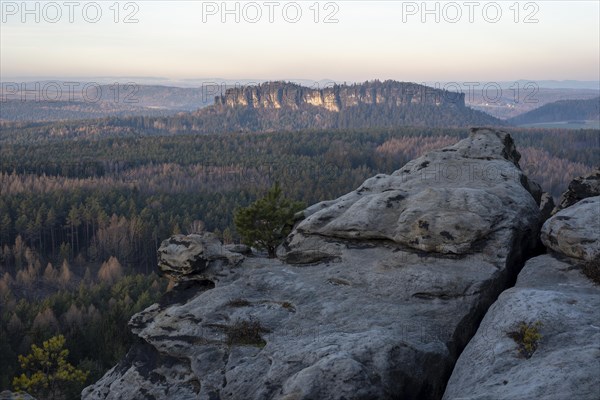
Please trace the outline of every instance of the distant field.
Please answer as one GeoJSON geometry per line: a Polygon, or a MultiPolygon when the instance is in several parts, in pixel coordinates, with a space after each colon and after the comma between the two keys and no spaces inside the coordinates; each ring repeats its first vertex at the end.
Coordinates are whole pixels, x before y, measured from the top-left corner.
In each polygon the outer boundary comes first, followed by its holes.
{"type": "Polygon", "coordinates": [[[528,124],[518,125],[519,127],[540,128],[552,128],[575,129],[600,129],[600,120],[587,120],[585,121],[567,121],[549,122],[528,124]]]}

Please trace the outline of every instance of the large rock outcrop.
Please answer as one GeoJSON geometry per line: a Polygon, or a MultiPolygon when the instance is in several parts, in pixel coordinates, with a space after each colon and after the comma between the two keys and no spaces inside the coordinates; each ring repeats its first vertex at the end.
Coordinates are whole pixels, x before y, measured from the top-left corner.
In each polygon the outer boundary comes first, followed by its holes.
{"type": "Polygon", "coordinates": [[[278,253],[282,260],[248,257],[240,264],[226,266],[202,277],[214,285],[186,280],[165,299],[131,318],[130,327],[141,341],[122,362],[82,394],[84,399],[137,399],[148,393],[157,398],[198,399],[440,399],[454,364],[487,308],[515,277],[529,251],[536,247],[541,215],[534,197],[540,198],[536,185],[528,181],[518,166],[519,155],[508,133],[475,128],[469,137],[455,145],[420,157],[391,175],[379,175],[365,182],[360,188],[339,199],[310,207],[278,253]]]}
{"type": "Polygon", "coordinates": [[[542,229],[542,239],[550,253],[529,260],[519,275],[516,286],[504,292],[485,316],[476,334],[458,360],[444,396],[446,400],[470,399],[475,400],[566,399],[594,400],[600,397],[600,283],[595,283],[589,276],[598,278],[600,265],[600,197],[591,197],[580,201],[556,214],[545,223],[542,229]],[[524,323],[541,335],[532,354],[518,352],[520,342],[508,336],[524,323]]]}
{"type": "Polygon", "coordinates": [[[538,185],[528,180],[518,168],[519,155],[509,135],[492,131],[474,129],[470,137],[453,146],[429,153],[409,163],[391,175],[378,175],[368,180],[358,189],[336,200],[317,204],[304,211],[306,219],[299,224],[280,253],[283,259],[292,262],[296,259],[310,261],[310,254],[331,258],[339,256],[345,248],[327,239],[368,240],[386,240],[406,248],[442,254],[457,255],[473,253],[486,247],[485,243],[501,234],[512,234],[511,229],[523,231],[535,230],[538,214],[533,212],[534,200],[539,204],[542,194],[538,185]],[[528,208],[529,216],[520,221],[517,215],[523,207],[528,208]]]}

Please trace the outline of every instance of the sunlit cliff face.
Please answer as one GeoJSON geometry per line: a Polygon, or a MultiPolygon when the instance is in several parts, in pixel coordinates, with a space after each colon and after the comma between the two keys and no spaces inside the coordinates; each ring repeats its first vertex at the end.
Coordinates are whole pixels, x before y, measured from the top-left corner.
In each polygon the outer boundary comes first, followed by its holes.
{"type": "Polygon", "coordinates": [[[410,83],[396,82],[381,82],[375,81],[359,85],[345,85],[322,88],[309,88],[290,83],[278,82],[265,83],[261,85],[228,89],[224,95],[215,98],[215,104],[230,107],[247,107],[267,109],[275,109],[286,108],[295,110],[305,105],[320,107],[333,112],[338,112],[346,108],[362,105],[386,105],[399,106],[411,104],[421,104],[432,105],[453,104],[461,107],[465,106],[463,94],[448,92],[410,83]]]}

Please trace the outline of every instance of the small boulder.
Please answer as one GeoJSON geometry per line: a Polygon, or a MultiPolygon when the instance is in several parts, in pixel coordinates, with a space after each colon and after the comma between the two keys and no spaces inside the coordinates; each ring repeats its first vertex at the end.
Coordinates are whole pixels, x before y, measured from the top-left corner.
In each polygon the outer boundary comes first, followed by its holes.
{"type": "Polygon", "coordinates": [[[541,239],[545,246],[556,252],[572,258],[578,259],[589,262],[600,260],[600,241],[598,240],[600,229],[600,196],[585,199],[580,201],[574,205],[560,211],[544,223],[541,232],[541,239]]]}
{"type": "Polygon", "coordinates": [[[216,273],[227,267],[233,267],[242,262],[244,258],[241,254],[232,252],[226,249],[215,235],[210,233],[186,235],[175,235],[162,242],[158,252],[158,266],[161,273],[176,282],[212,279],[216,273]]]}

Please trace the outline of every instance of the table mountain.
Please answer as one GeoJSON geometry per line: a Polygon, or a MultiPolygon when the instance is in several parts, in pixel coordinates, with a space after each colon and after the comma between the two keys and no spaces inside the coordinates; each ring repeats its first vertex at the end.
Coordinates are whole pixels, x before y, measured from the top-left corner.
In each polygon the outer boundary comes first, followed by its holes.
{"type": "Polygon", "coordinates": [[[287,82],[268,82],[260,85],[227,89],[224,95],[215,97],[215,105],[200,110],[194,114],[201,119],[196,123],[199,128],[207,130],[219,128],[223,131],[265,131],[311,129],[387,127],[402,126],[418,126],[437,127],[485,125],[505,125],[504,122],[480,111],[476,111],[465,106],[464,93],[456,93],[412,83],[391,81],[372,81],[361,84],[345,85],[336,85],[324,88],[310,88],[287,82]]]}

